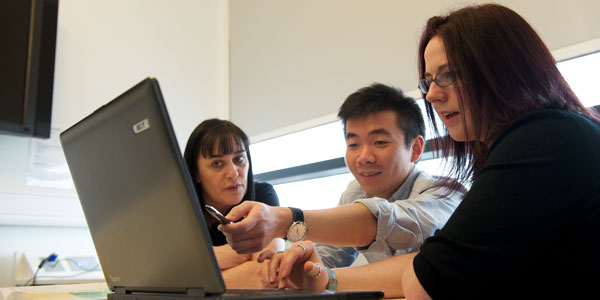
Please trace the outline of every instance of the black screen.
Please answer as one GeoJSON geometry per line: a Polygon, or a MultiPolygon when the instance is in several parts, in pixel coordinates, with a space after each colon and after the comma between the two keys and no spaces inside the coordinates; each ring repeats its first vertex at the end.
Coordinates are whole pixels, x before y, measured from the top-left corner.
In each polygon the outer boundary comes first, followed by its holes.
{"type": "Polygon", "coordinates": [[[0,49],[0,133],[6,133],[26,136],[49,137],[51,116],[56,38],[58,0],[1,0],[0,5],[0,39],[3,46],[0,49]]]}

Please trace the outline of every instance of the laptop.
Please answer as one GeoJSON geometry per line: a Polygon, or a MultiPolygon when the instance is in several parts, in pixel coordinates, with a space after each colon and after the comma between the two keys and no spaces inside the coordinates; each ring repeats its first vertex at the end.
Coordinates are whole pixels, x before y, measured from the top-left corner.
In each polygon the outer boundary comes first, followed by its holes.
{"type": "Polygon", "coordinates": [[[340,299],[381,299],[384,293],[378,291],[336,292],[326,292],[269,289],[263,290],[227,290],[225,285],[212,248],[212,243],[190,175],[181,154],[157,80],[150,76],[60,134],[60,140],[107,284],[111,291],[107,299],[340,299]]]}

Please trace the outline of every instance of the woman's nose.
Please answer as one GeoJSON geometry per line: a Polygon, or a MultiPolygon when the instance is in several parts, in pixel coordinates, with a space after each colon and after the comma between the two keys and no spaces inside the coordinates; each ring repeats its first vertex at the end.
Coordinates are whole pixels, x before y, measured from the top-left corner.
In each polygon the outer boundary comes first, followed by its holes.
{"type": "Polygon", "coordinates": [[[239,167],[234,164],[230,164],[227,171],[227,174],[229,178],[236,178],[239,174],[239,167]]]}
{"type": "Polygon", "coordinates": [[[426,100],[431,103],[439,101],[444,101],[445,97],[445,95],[443,91],[444,88],[439,86],[434,80],[431,84],[425,97],[426,100]]]}

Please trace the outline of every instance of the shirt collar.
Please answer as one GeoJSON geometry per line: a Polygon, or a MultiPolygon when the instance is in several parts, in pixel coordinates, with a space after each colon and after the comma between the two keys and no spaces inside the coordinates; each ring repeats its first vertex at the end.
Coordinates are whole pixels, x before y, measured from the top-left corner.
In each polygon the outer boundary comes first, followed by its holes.
{"type": "MultiPolygon", "coordinates": [[[[407,199],[412,191],[413,185],[421,171],[418,168],[415,164],[411,172],[408,176],[404,182],[393,195],[386,200],[392,200],[407,199]]],[[[365,192],[365,198],[369,198],[374,197],[365,192]]]]}

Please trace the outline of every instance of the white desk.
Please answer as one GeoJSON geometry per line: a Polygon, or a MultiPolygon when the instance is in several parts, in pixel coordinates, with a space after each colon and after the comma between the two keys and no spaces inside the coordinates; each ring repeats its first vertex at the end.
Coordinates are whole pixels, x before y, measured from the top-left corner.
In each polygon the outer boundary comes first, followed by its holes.
{"type": "Polygon", "coordinates": [[[36,286],[0,288],[0,300],[75,300],[106,299],[107,295],[110,291],[105,282],[101,282],[97,283],[86,283],[78,284],[56,285],[36,286]]]}

